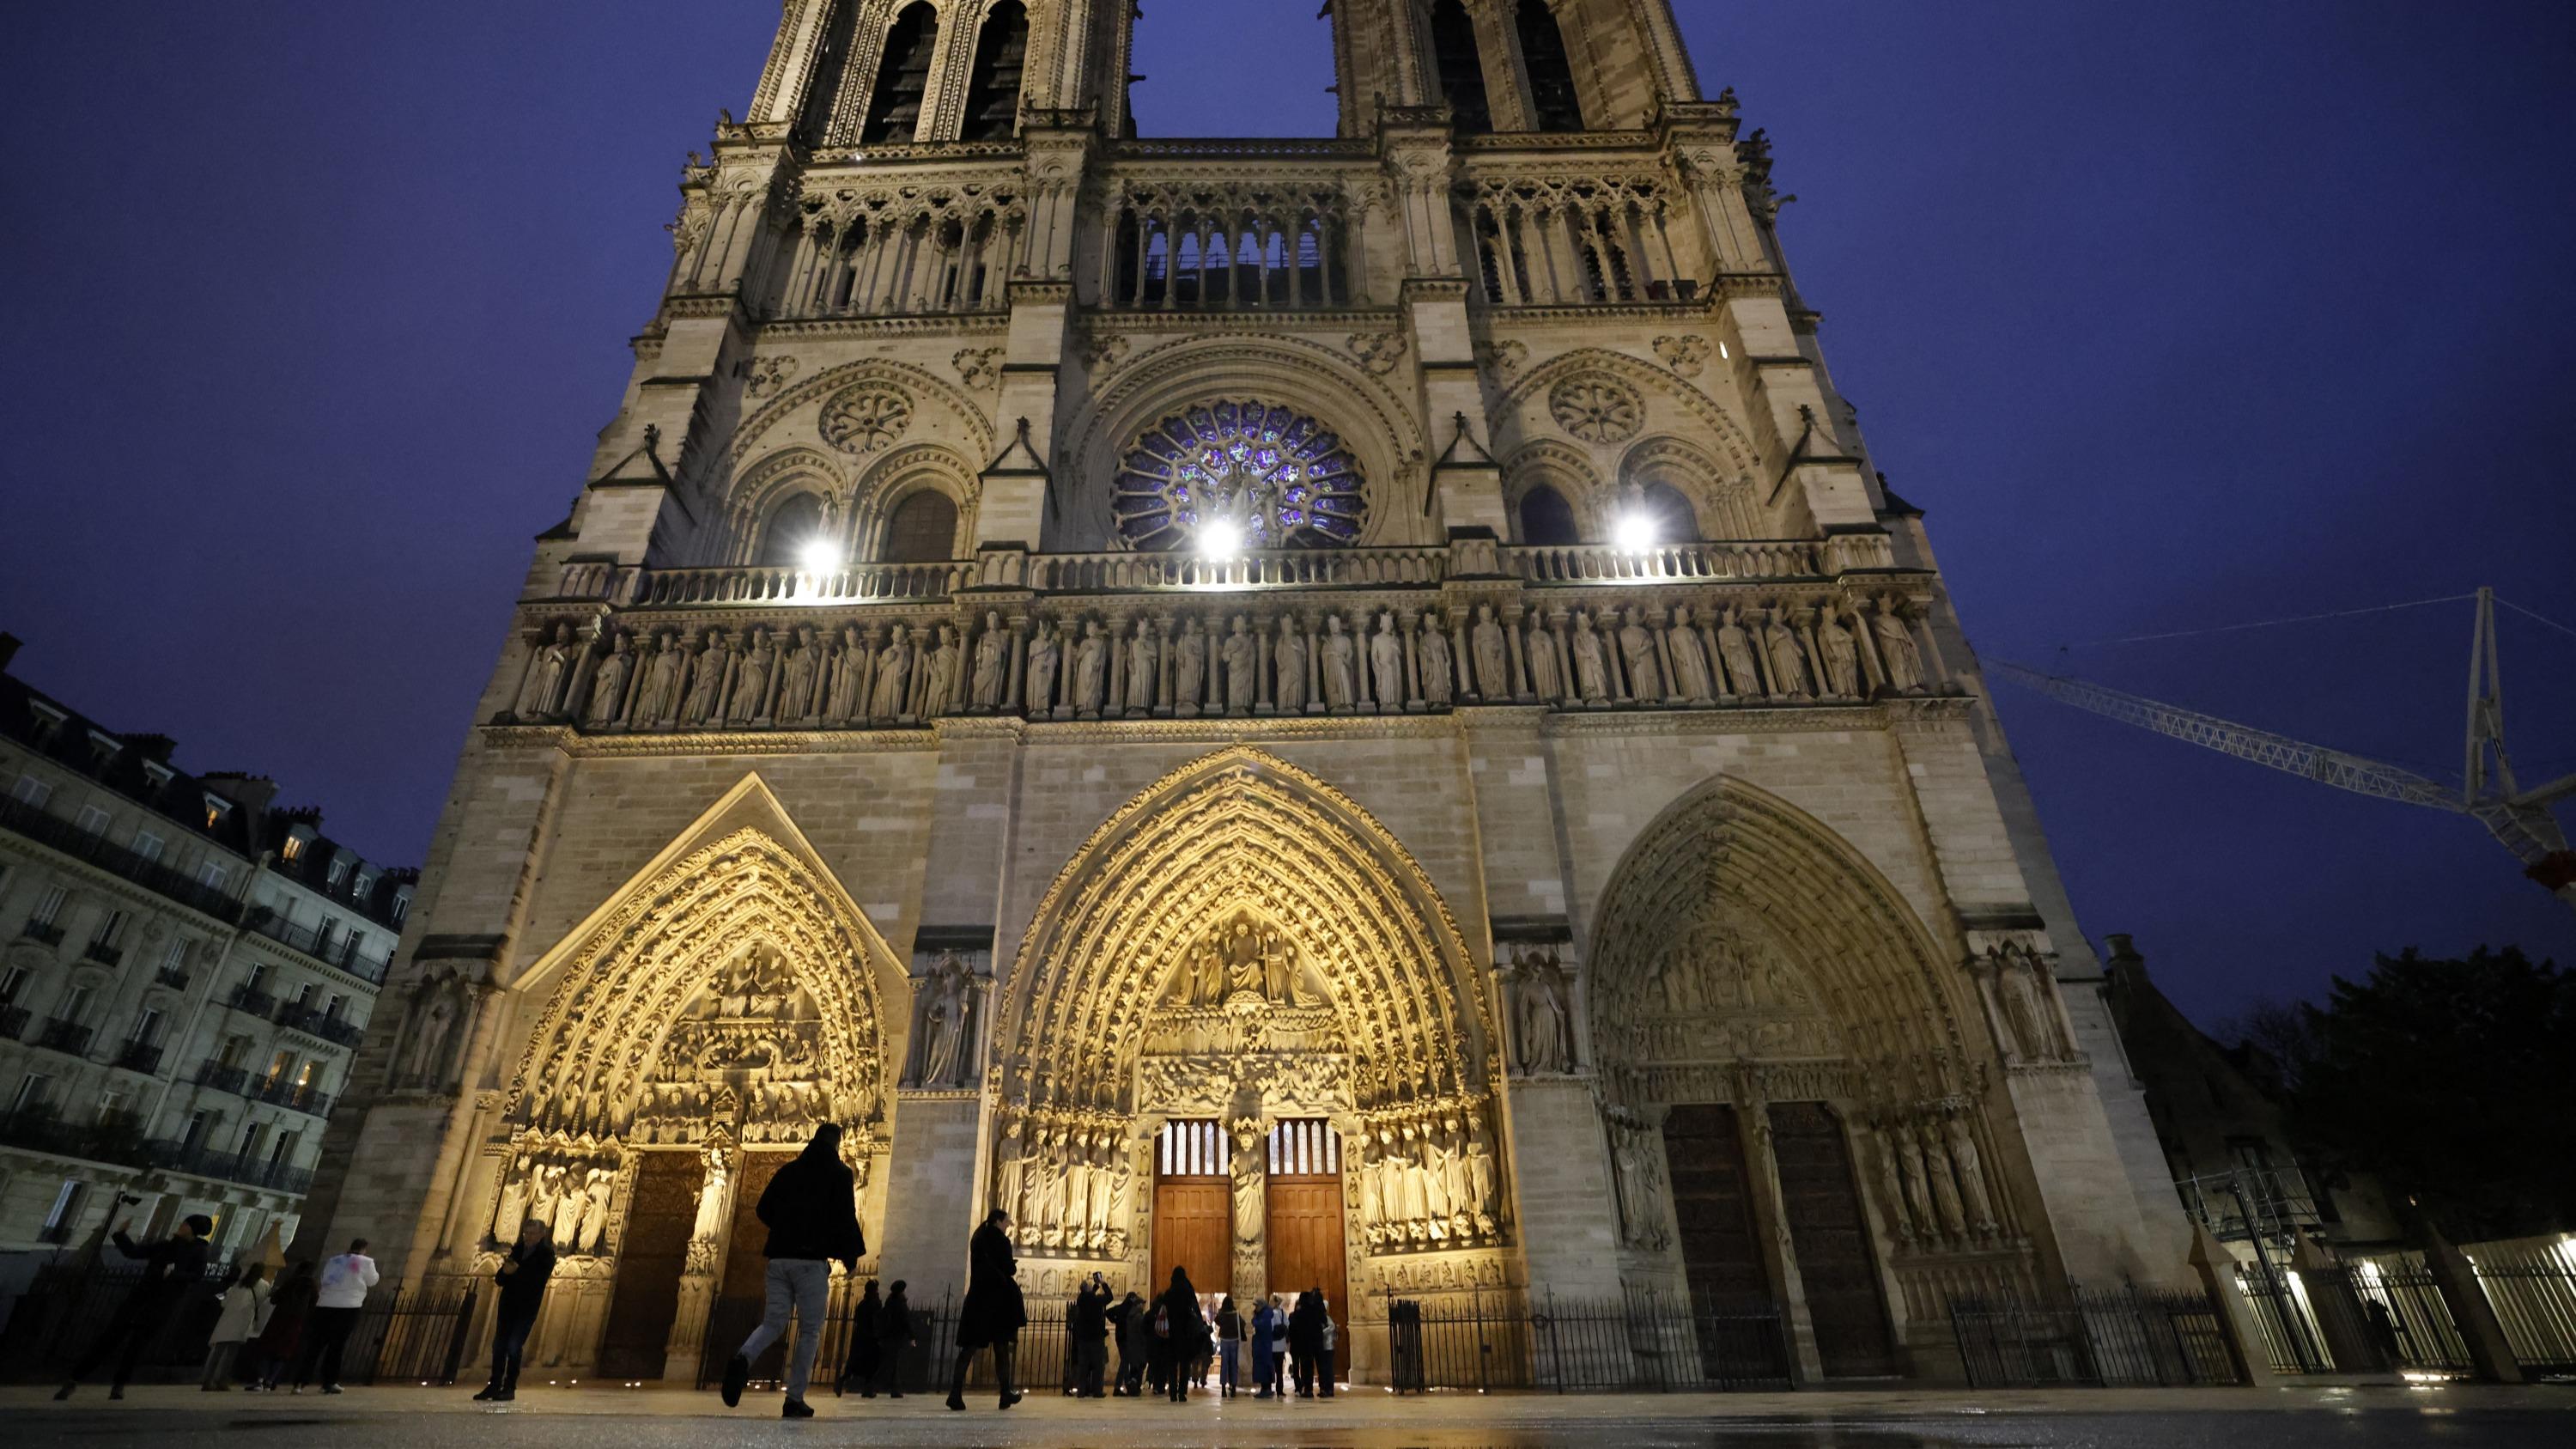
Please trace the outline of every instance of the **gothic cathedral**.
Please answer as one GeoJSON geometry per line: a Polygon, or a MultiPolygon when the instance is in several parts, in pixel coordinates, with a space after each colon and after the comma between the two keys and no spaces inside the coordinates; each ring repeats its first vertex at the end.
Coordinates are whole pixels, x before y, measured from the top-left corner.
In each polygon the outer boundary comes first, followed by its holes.
{"type": "Polygon", "coordinates": [[[2183,1274],[2183,1225],[2079,935],[1915,511],[1884,488],[1781,256],[1765,145],[1727,93],[1703,98],[1665,0],[1333,0],[1339,134],[1292,141],[1138,139],[1127,110],[1133,9],[1123,0],[789,0],[755,96],[684,171],[671,275],[578,504],[538,545],[310,1209],[317,1232],[371,1237],[390,1277],[423,1290],[473,1280],[531,1216],[566,1255],[531,1361],[584,1377],[691,1379],[730,1305],[760,1296],[758,1190],[818,1122],[842,1123],[872,1254],[862,1275],[908,1278],[917,1308],[961,1289],[968,1233],[992,1205],[1010,1210],[1027,1296],[1041,1314],[1095,1270],[1140,1287],[1182,1264],[1210,1291],[1325,1290],[1360,1381],[1384,1374],[1395,1302],[1776,1304],[1805,1376],[1944,1375],[1951,1296],[2183,1274]]]}

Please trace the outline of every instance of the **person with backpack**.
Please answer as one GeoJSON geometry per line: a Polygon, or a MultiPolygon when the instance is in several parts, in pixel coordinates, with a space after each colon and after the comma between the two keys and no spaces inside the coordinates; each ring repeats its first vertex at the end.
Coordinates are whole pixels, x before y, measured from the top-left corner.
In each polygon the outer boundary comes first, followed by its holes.
{"type": "Polygon", "coordinates": [[[222,1306],[211,1333],[201,1381],[202,1391],[229,1391],[234,1385],[241,1348],[258,1333],[268,1315],[272,1286],[266,1282],[266,1266],[254,1263],[245,1270],[237,1270],[222,1295],[222,1306]]]}
{"type": "Polygon", "coordinates": [[[1174,1265],[1166,1292],[1157,1303],[1154,1320],[1157,1364],[1164,1377],[1170,1402],[1186,1402],[1194,1366],[1207,1340],[1207,1325],[1185,1268],[1174,1265]]]}
{"type": "Polygon", "coordinates": [[[953,1411],[965,1411],[963,1392],[973,1355],[989,1346],[993,1353],[999,1386],[999,1408],[1006,1411],[1021,1400],[1012,1372],[1018,1333],[1028,1322],[1022,1290],[1016,1280],[1015,1254],[1008,1236],[1009,1214],[996,1206],[970,1239],[969,1286],[961,1305],[956,1338],[957,1350],[947,1407],[953,1411]]]}
{"type": "Polygon", "coordinates": [[[1273,1294],[1271,1303],[1269,1395],[1275,1400],[1283,1401],[1288,1397],[1289,1313],[1284,1294],[1273,1294]]]}
{"type": "Polygon", "coordinates": [[[857,1216],[854,1175],[839,1157],[843,1129],[836,1123],[821,1123],[802,1152],[773,1176],[755,1206],[755,1215],[767,1227],[766,1316],[726,1364],[720,1395],[728,1409],[738,1405],[748,1381],[752,1362],[785,1334],[792,1315],[799,1327],[785,1388],[782,1419],[812,1418],[805,1395],[826,1328],[831,1262],[837,1260],[853,1275],[867,1248],[857,1216]]]}
{"type": "Polygon", "coordinates": [[[208,1258],[207,1236],[214,1230],[211,1217],[192,1213],[174,1228],[169,1237],[146,1246],[137,1245],[121,1224],[112,1230],[112,1241],[121,1255],[144,1264],[139,1280],[53,1398],[69,1399],[78,1383],[112,1357],[115,1361],[109,1398],[119,1400],[139,1358],[166,1330],[187,1302],[200,1301],[205,1290],[208,1258]]]}
{"type": "Polygon", "coordinates": [[[494,1321],[492,1374],[485,1388],[474,1396],[476,1401],[512,1402],[526,1344],[542,1307],[544,1294],[556,1261],[546,1220],[531,1216],[523,1222],[519,1236],[494,1274],[500,1290],[494,1321]]]}

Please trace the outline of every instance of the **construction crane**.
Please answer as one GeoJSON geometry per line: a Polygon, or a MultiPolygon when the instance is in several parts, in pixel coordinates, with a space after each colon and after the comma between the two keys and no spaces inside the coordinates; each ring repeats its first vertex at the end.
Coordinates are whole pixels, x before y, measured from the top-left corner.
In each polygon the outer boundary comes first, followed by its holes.
{"type": "Polygon", "coordinates": [[[2477,611],[2470,663],[2465,771],[2460,785],[2447,785],[2392,764],[2309,743],[2093,683],[2002,661],[1992,667],[2003,676],[2063,703],[2248,761],[2346,791],[2473,817],[2522,862],[2525,875],[2576,908],[2576,854],[2549,806],[2576,791],[2576,773],[2527,790],[2518,788],[2506,748],[2492,591],[2481,587],[2476,594],[2477,611]]]}

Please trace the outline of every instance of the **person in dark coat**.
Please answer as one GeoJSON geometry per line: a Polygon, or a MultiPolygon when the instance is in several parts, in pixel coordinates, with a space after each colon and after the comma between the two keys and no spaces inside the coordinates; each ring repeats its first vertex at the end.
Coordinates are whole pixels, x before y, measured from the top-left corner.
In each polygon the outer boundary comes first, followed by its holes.
{"type": "Polygon", "coordinates": [[[1320,1292],[1312,1289],[1300,1294],[1289,1318],[1289,1339],[1297,1398],[1313,1398],[1316,1366],[1323,1352],[1323,1309],[1320,1292]]]}
{"type": "Polygon", "coordinates": [[[547,1223],[532,1216],[523,1222],[520,1233],[496,1271],[495,1280],[500,1286],[494,1324],[492,1375],[485,1388],[474,1396],[476,1401],[513,1401],[525,1344],[540,1312],[546,1288],[556,1262],[547,1223]]]}
{"type": "Polygon", "coordinates": [[[303,1331],[318,1297],[317,1266],[309,1260],[297,1263],[271,1296],[268,1321],[250,1345],[249,1390],[261,1392],[274,1391],[284,1370],[300,1350],[303,1331]]]}
{"type": "Polygon", "coordinates": [[[136,1244],[119,1224],[111,1234],[118,1252],[144,1265],[139,1281],[54,1396],[58,1400],[70,1398],[81,1380],[115,1357],[110,1397],[121,1400],[138,1358],[156,1341],[192,1299],[207,1293],[208,1246],[205,1240],[214,1228],[210,1217],[193,1213],[176,1226],[169,1237],[144,1247],[136,1244]]]}
{"type": "Polygon", "coordinates": [[[853,1308],[849,1337],[849,1351],[838,1385],[845,1391],[855,1385],[863,1397],[874,1398],[879,1359],[882,1354],[882,1329],[883,1305],[878,1282],[872,1278],[865,1285],[861,1299],[853,1308]]]}
{"type": "Polygon", "coordinates": [[[1075,1366],[1074,1390],[1077,1397],[1104,1398],[1104,1381],[1107,1357],[1107,1340],[1113,1326],[1109,1321],[1109,1289],[1102,1274],[1095,1272],[1082,1286],[1069,1315],[1068,1332],[1075,1366]]]}
{"type": "Polygon", "coordinates": [[[1016,1278],[1015,1254],[1008,1236],[1009,1214],[996,1206],[971,1238],[969,1287],[961,1306],[956,1339],[957,1351],[947,1408],[960,1412],[967,1408],[962,1394],[971,1361],[977,1352],[988,1347],[993,1351],[1000,1391],[999,1408],[1007,1410],[1021,1399],[1011,1375],[1018,1331],[1028,1322],[1023,1296],[1016,1278]]]}
{"type": "Polygon", "coordinates": [[[1207,1351],[1207,1326],[1198,1297],[1184,1269],[1176,1264],[1157,1308],[1157,1364],[1165,1377],[1170,1402],[1185,1402],[1198,1358],[1207,1351]]]}
{"type": "Polygon", "coordinates": [[[915,1321],[909,1308],[906,1280],[895,1280],[883,1306],[880,1323],[880,1352],[878,1360],[878,1381],[862,1396],[873,1397],[876,1387],[883,1387],[892,1399],[903,1399],[903,1371],[907,1353],[916,1341],[915,1321]]]}
{"type": "Polygon", "coordinates": [[[1116,1395],[1130,1397],[1140,1396],[1145,1366],[1149,1355],[1148,1326],[1149,1313],[1141,1297],[1131,1290],[1119,1303],[1105,1314],[1117,1338],[1118,1360],[1116,1395]]]}
{"type": "Polygon", "coordinates": [[[756,1217],[768,1228],[765,1318],[727,1363],[722,1386],[722,1400],[729,1408],[738,1404],[748,1380],[752,1361],[785,1334],[791,1314],[799,1324],[781,1417],[797,1420],[813,1416],[804,1398],[826,1328],[830,1262],[837,1260],[852,1274],[867,1249],[857,1216],[855,1178],[839,1156],[842,1131],[836,1123],[823,1123],[800,1154],[774,1175],[755,1206],[756,1217]]]}

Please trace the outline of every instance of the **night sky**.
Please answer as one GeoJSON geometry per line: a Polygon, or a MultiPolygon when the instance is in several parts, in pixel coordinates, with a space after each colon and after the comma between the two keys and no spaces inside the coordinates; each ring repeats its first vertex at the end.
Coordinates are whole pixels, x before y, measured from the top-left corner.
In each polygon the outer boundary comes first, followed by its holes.
{"type": "MultiPolygon", "coordinates": [[[[1705,87],[1730,85],[1775,142],[1787,246],[1833,365],[1897,491],[1925,510],[1967,624],[1986,657],[2043,663],[2309,738],[2456,775],[2470,615],[2465,604],[2119,646],[2090,642],[2461,594],[2477,586],[2576,626],[2576,517],[2563,456],[2576,387],[2576,8],[2564,4],[1680,2],[1705,87]]],[[[565,515],[666,272],[678,167],[723,106],[744,111],[779,10],[775,0],[451,0],[434,6],[267,1],[255,5],[22,7],[0,63],[0,107],[22,158],[0,238],[0,358],[10,445],[0,456],[0,625],[28,640],[14,672],[123,730],[174,734],[187,768],[260,770],[372,857],[418,860],[536,534],[565,515]]],[[[2366,967],[2373,951],[2512,943],[2576,962],[2576,923],[2469,820],[2329,792],[1997,687],[2086,930],[2135,932],[2167,989],[2206,1022],[2366,967]]],[[[1147,135],[1324,134],[1332,127],[1328,33],[1314,0],[1149,0],[1138,43],[1138,118],[1147,135]]],[[[2576,770],[2576,636],[2506,616],[2508,708],[2526,783],[2576,770]]]]}

